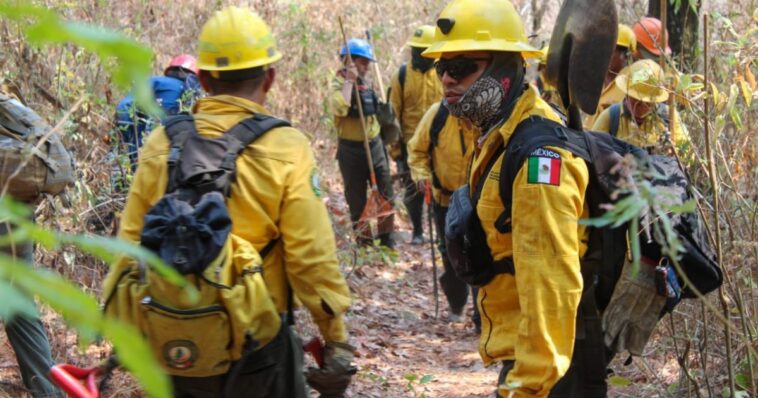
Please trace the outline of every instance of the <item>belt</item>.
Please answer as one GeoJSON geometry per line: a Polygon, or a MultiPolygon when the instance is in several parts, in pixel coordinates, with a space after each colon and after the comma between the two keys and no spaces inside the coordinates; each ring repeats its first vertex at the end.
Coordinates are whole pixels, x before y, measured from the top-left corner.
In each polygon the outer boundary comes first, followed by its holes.
{"type": "MultiPolygon", "coordinates": [[[[342,146],[357,148],[363,148],[365,142],[361,141],[356,141],[340,138],[338,140],[338,144],[342,146]]],[[[380,142],[381,138],[380,137],[376,137],[371,140],[370,141],[370,146],[372,146],[380,142]]]]}

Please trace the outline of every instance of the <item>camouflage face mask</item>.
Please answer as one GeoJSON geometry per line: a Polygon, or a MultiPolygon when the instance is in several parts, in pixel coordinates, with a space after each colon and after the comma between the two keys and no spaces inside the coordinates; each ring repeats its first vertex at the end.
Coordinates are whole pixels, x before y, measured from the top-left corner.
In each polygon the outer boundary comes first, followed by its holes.
{"type": "Polygon", "coordinates": [[[456,104],[444,103],[453,116],[469,120],[482,131],[487,131],[498,122],[506,119],[509,115],[513,104],[520,94],[524,75],[524,66],[523,59],[519,53],[495,52],[490,64],[479,79],[467,90],[456,104]]]}

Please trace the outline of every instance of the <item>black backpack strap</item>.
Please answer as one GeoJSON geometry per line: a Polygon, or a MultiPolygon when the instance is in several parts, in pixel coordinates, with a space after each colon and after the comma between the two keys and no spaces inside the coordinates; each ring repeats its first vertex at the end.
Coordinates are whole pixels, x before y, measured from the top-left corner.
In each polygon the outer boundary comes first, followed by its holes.
{"type": "Polygon", "coordinates": [[[401,89],[401,93],[404,93],[404,88],[406,79],[407,71],[407,64],[402,64],[399,69],[399,71],[398,76],[401,89]]]}
{"type": "Polygon", "coordinates": [[[261,249],[259,253],[262,259],[266,259],[265,258],[274,248],[279,242],[281,240],[278,238],[271,240],[268,244],[261,249]]]}
{"type": "Polygon", "coordinates": [[[616,103],[611,105],[609,109],[610,117],[610,125],[609,132],[611,136],[615,137],[617,136],[620,122],[621,110],[621,103],[616,103]]]}
{"type": "Polygon", "coordinates": [[[430,155],[434,148],[438,145],[439,141],[439,136],[445,125],[447,121],[449,114],[449,110],[445,105],[443,100],[440,104],[437,112],[434,117],[430,127],[430,144],[429,149],[430,155]]]}
{"type": "Polygon", "coordinates": [[[178,181],[177,166],[182,154],[184,144],[190,135],[197,134],[197,130],[195,125],[194,118],[189,113],[182,113],[168,118],[163,122],[165,131],[170,141],[170,148],[168,162],[168,180],[167,193],[172,192],[176,189],[178,181]]]}
{"type": "Polygon", "coordinates": [[[547,146],[563,148],[582,158],[586,161],[592,162],[592,158],[587,141],[586,133],[575,131],[553,121],[540,117],[532,116],[519,124],[506,145],[505,159],[501,165],[499,184],[500,197],[504,205],[504,211],[497,219],[495,225],[498,231],[502,233],[507,233],[511,231],[511,219],[513,184],[519,170],[530,154],[539,148],[547,146]]]}
{"type": "Polygon", "coordinates": [[[226,170],[234,170],[235,163],[236,159],[246,147],[272,129],[280,127],[287,127],[292,126],[288,121],[261,114],[257,114],[252,117],[243,120],[229,130],[226,135],[233,137],[238,141],[238,145],[230,145],[221,167],[226,170]]]}
{"type": "Polygon", "coordinates": [[[444,101],[442,101],[435,115],[431,124],[429,133],[430,135],[430,142],[428,151],[429,155],[432,178],[432,185],[448,196],[454,192],[443,187],[434,169],[434,163],[432,160],[434,150],[439,143],[439,136],[441,132],[446,124],[449,114],[448,108],[444,105],[444,101]]]}

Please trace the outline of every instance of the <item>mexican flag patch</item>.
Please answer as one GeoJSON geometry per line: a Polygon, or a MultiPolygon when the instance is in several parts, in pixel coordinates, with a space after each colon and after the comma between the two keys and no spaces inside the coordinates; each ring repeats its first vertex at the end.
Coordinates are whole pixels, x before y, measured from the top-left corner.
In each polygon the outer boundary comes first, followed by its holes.
{"type": "Polygon", "coordinates": [[[560,185],[561,158],[559,154],[553,151],[542,148],[538,148],[528,157],[528,183],[535,184],[542,184],[558,186],[560,185]]]}

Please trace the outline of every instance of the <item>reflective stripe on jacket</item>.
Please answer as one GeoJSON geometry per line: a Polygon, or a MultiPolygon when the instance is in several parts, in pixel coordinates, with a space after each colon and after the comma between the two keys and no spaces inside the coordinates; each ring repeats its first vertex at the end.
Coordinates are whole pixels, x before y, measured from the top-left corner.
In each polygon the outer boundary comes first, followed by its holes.
{"type": "Polygon", "coordinates": [[[488,245],[495,261],[512,255],[516,275],[500,274],[479,290],[477,300],[482,318],[482,329],[479,351],[486,366],[504,360],[514,360],[516,364],[499,391],[502,396],[527,397],[544,397],[569,368],[573,352],[577,311],[583,286],[579,260],[585,249],[586,229],[577,223],[585,212],[584,194],[589,181],[587,166],[583,160],[562,149],[547,147],[559,156],[559,162],[551,164],[558,178],[555,185],[530,182],[529,161],[522,166],[515,180],[513,190],[512,233],[502,234],[493,225],[504,209],[499,193],[499,176],[503,154],[494,164],[488,175],[482,176],[487,163],[509,137],[520,122],[532,114],[560,122],[556,113],[538,94],[535,88],[531,86],[519,99],[510,118],[495,131],[486,136],[475,154],[469,184],[475,187],[480,178],[486,178],[476,210],[486,234],[488,245]]]}
{"type": "MultiPolygon", "coordinates": [[[[338,267],[334,234],[326,208],[318,194],[316,167],[308,137],[294,128],[283,127],[271,130],[244,150],[237,160],[236,181],[232,186],[232,192],[227,204],[233,223],[232,233],[249,242],[259,251],[274,239],[280,240],[264,260],[264,279],[278,311],[283,314],[287,311],[288,285],[292,287],[294,294],[310,312],[326,341],[345,341],[348,335],[342,318],[350,303],[350,295],[346,282],[338,267]]],[[[137,170],[129,192],[126,207],[121,218],[119,237],[132,242],[139,242],[145,214],[164,194],[167,183],[167,163],[170,141],[161,127],[149,135],[142,150],[137,170]]],[[[230,96],[215,96],[199,100],[193,109],[198,132],[205,137],[218,137],[240,121],[257,113],[270,114],[263,106],[241,98],[230,96]]],[[[104,297],[108,297],[127,262],[122,261],[112,268],[104,283],[104,297]]]]}

